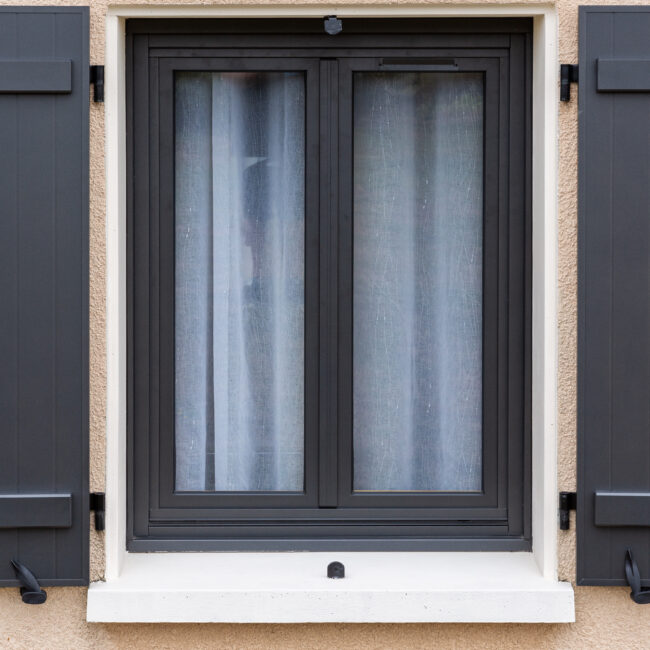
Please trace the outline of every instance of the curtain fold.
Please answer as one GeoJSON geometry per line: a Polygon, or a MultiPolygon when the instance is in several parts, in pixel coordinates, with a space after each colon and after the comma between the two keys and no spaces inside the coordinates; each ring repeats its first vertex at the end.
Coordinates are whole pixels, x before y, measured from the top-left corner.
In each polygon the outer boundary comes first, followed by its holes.
{"type": "Polygon", "coordinates": [[[206,75],[189,73],[179,76],[176,86],[175,109],[175,193],[175,378],[176,490],[202,490],[206,484],[208,431],[213,429],[211,420],[213,416],[211,385],[213,364],[212,355],[212,218],[211,114],[211,83],[206,75]]]}
{"type": "Polygon", "coordinates": [[[241,73],[184,73],[178,76],[176,88],[177,151],[184,146],[191,163],[176,172],[176,488],[182,490],[247,491],[302,491],[303,478],[304,186],[304,77],[297,73],[241,73]],[[178,235],[190,231],[189,241],[178,243],[178,235]],[[193,289],[201,277],[201,291],[193,289]],[[182,417],[189,410],[195,417],[182,417]]]}

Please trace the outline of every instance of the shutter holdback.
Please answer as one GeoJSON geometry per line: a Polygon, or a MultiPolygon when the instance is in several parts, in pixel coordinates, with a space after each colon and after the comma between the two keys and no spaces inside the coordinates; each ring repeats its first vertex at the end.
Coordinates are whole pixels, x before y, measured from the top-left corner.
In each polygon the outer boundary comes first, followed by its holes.
{"type": "Polygon", "coordinates": [[[21,583],[20,592],[22,601],[27,604],[43,604],[47,598],[47,593],[41,587],[33,573],[25,566],[20,563],[16,560],[12,560],[11,562],[16,578],[21,583]]]}
{"type": "Polygon", "coordinates": [[[625,572],[627,581],[631,589],[630,597],[636,604],[650,604],[650,589],[641,589],[641,578],[639,570],[630,548],[628,548],[626,552],[625,561],[625,572]]]}

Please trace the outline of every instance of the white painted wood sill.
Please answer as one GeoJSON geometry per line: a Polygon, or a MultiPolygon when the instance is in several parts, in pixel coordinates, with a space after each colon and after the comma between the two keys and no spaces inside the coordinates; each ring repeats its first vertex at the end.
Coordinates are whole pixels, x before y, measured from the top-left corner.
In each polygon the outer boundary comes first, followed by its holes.
{"type": "Polygon", "coordinates": [[[173,553],[127,554],[122,570],[116,580],[92,583],[88,591],[87,620],[93,622],[229,622],[245,623],[370,622],[422,622],[565,623],[575,621],[573,589],[570,584],[544,579],[531,553],[311,553],[173,553]],[[333,560],[344,562],[347,577],[339,580],[326,578],[326,565],[333,560]]]}

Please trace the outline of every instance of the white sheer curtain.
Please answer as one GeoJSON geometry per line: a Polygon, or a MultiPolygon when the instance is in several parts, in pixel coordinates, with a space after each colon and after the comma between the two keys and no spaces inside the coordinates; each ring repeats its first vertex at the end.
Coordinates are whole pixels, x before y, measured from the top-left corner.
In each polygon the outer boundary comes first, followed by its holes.
{"type": "Polygon", "coordinates": [[[175,387],[176,490],[199,491],[303,490],[304,181],[304,79],[300,73],[267,73],[183,73],[177,75],[175,107],[176,163],[175,387]]]}
{"type": "Polygon", "coordinates": [[[359,73],[355,74],[354,111],[354,489],[358,490],[480,490],[482,481],[482,332],[483,82],[481,74],[420,73],[359,73]]]}

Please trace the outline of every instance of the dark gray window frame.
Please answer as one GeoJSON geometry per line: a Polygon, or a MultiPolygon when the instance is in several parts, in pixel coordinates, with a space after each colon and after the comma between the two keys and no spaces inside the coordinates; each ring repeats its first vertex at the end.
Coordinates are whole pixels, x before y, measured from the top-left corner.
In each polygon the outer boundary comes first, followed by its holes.
{"type": "Polygon", "coordinates": [[[344,20],[344,32],[334,38],[323,33],[322,20],[135,20],[127,22],[127,159],[128,170],[127,259],[128,293],[128,549],[132,551],[182,550],[530,550],[530,525],[531,355],[531,22],[527,19],[481,20],[423,19],[344,20]],[[352,182],[352,70],[377,70],[382,58],[420,58],[413,70],[422,70],[421,59],[455,58],[460,70],[483,71],[486,81],[484,264],[484,490],[474,493],[353,493],[351,460],[352,358],[352,182]],[[306,76],[307,104],[305,352],[305,493],[174,493],[173,420],[173,70],[229,70],[242,68],[303,70],[306,76]]]}

